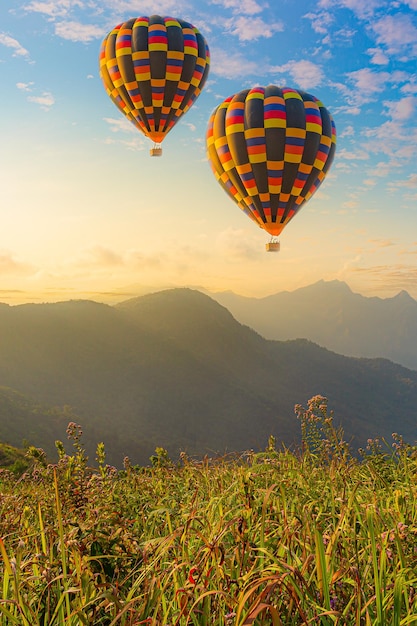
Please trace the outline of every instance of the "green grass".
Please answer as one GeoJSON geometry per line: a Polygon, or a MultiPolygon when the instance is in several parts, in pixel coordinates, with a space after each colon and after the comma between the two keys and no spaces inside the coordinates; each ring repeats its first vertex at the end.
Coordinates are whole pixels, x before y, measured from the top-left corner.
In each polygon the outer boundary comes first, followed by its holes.
{"type": "Polygon", "coordinates": [[[49,466],[41,453],[31,450],[34,467],[20,478],[3,469],[0,477],[0,626],[112,625],[194,626],[329,625],[400,626],[417,623],[417,449],[396,438],[391,449],[373,440],[359,458],[354,457],[335,428],[324,398],[312,398],[307,409],[296,407],[303,434],[303,451],[278,450],[272,437],[264,453],[196,461],[184,455],[174,464],[161,447],[156,450],[151,467],[131,467],[127,458],[123,471],[106,466],[104,449],[99,444],[96,469],[90,469],[82,447],[80,429],[72,424],[68,431],[75,448],[71,457],[58,444],[59,462],[49,466]]]}

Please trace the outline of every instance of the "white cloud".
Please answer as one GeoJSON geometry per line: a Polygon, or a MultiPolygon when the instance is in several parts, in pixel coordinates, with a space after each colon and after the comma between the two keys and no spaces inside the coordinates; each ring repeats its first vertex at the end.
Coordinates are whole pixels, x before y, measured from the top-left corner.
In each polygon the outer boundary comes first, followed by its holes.
{"type": "Polygon", "coordinates": [[[349,80],[354,83],[356,89],[360,91],[364,97],[383,91],[385,84],[389,78],[389,74],[385,72],[375,72],[368,68],[363,68],[347,74],[349,80]]]}
{"type": "Polygon", "coordinates": [[[42,109],[46,110],[50,110],[48,109],[55,104],[55,99],[53,95],[49,92],[45,92],[40,96],[30,96],[26,99],[29,101],[40,105],[42,109]]]}
{"type": "Polygon", "coordinates": [[[408,179],[402,182],[402,185],[409,188],[417,188],[417,174],[411,174],[408,179]]]}
{"type": "Polygon", "coordinates": [[[352,114],[358,114],[364,104],[379,100],[379,94],[385,90],[388,84],[397,89],[401,83],[410,79],[407,73],[398,71],[392,73],[381,71],[375,71],[367,67],[346,74],[348,83],[330,82],[329,85],[338,90],[348,104],[338,108],[334,111],[352,114]]]}
{"type": "Polygon", "coordinates": [[[239,52],[231,53],[222,48],[211,49],[212,62],[210,70],[212,74],[226,78],[232,79],[237,77],[255,75],[259,74],[259,64],[257,61],[246,58],[239,52]]]}
{"type": "Polygon", "coordinates": [[[291,61],[281,66],[278,66],[271,68],[271,72],[280,74],[287,73],[291,76],[294,81],[299,85],[301,89],[308,89],[313,88],[323,83],[324,75],[322,68],[318,65],[308,60],[304,60],[302,61],[291,61]]]}
{"type": "Polygon", "coordinates": [[[402,166],[401,162],[397,160],[389,160],[391,161],[377,163],[373,169],[368,172],[371,176],[375,176],[380,178],[384,178],[391,174],[393,169],[398,168],[402,166]]]}
{"type": "Polygon", "coordinates": [[[412,96],[407,96],[397,101],[383,102],[384,106],[388,108],[388,115],[394,120],[406,120],[412,117],[416,108],[417,98],[412,96]]]}
{"type": "Polygon", "coordinates": [[[346,8],[352,10],[360,19],[369,18],[374,13],[375,9],[386,6],[387,2],[384,0],[362,0],[319,0],[318,5],[321,8],[329,9],[340,8],[346,8]]]}
{"type": "Polygon", "coordinates": [[[211,4],[215,5],[219,5],[227,9],[232,9],[236,13],[249,15],[253,15],[262,12],[262,6],[254,0],[212,0],[211,4]]]}
{"type": "Polygon", "coordinates": [[[83,0],[77,0],[33,0],[29,4],[24,7],[26,11],[41,13],[47,15],[52,18],[67,16],[73,8],[83,8],[83,0]]]}
{"type": "Polygon", "coordinates": [[[354,136],[355,132],[354,128],[352,125],[348,125],[343,131],[339,133],[339,137],[341,138],[346,137],[350,137],[354,136]]]}
{"type": "Polygon", "coordinates": [[[29,52],[15,39],[4,33],[0,33],[0,44],[12,49],[13,51],[12,56],[16,56],[29,57],[29,52]]]}
{"type": "Polygon", "coordinates": [[[391,193],[399,194],[398,193],[404,192],[404,198],[411,199],[415,198],[417,195],[407,193],[408,190],[417,190],[417,174],[411,174],[408,178],[387,183],[387,190],[391,193]]]}
{"type": "Polygon", "coordinates": [[[121,138],[113,138],[109,137],[104,140],[104,144],[120,144],[130,150],[137,151],[142,151],[148,146],[150,146],[147,139],[137,127],[124,116],[120,116],[120,118],[103,118],[106,123],[109,124],[111,132],[115,134],[121,134],[121,138]],[[129,139],[125,139],[123,136],[126,132],[130,135],[129,139]]]}
{"type": "Polygon", "coordinates": [[[277,32],[282,32],[284,29],[282,22],[269,22],[267,23],[259,17],[254,18],[241,16],[226,21],[226,30],[233,35],[237,36],[240,41],[252,41],[261,38],[270,38],[277,32]]]}
{"type": "Polygon", "coordinates": [[[406,84],[401,87],[401,91],[406,94],[417,94],[417,83],[416,83],[411,82],[406,84]]]}
{"type": "Polygon", "coordinates": [[[366,151],[362,149],[358,149],[354,152],[349,151],[345,149],[340,149],[338,152],[338,159],[345,159],[351,161],[363,160],[367,160],[369,159],[369,155],[366,151]]]}
{"type": "Polygon", "coordinates": [[[34,82],[25,83],[23,82],[19,82],[15,84],[17,88],[22,91],[28,92],[32,91],[32,87],[34,84],[34,82]]]}
{"type": "Polygon", "coordinates": [[[381,49],[377,48],[370,48],[366,51],[370,56],[371,63],[375,64],[376,65],[386,65],[389,63],[389,59],[387,56],[381,49]]]}
{"type": "Polygon", "coordinates": [[[64,39],[76,42],[89,42],[103,37],[106,33],[105,29],[94,25],[83,24],[79,22],[72,21],[58,22],[55,27],[55,31],[56,35],[64,39]]]}
{"type": "Polygon", "coordinates": [[[358,201],[354,200],[349,200],[351,201],[347,201],[342,204],[342,207],[348,209],[354,209],[358,207],[358,201]]]}
{"type": "Polygon", "coordinates": [[[319,34],[327,34],[329,28],[332,24],[334,22],[334,18],[332,14],[325,11],[315,13],[307,13],[302,17],[310,20],[312,29],[319,34]]]}
{"type": "Polygon", "coordinates": [[[417,28],[413,23],[410,15],[402,14],[387,15],[372,23],[372,29],[377,37],[377,43],[386,46],[389,54],[397,54],[410,47],[412,52],[417,53],[417,28]]]}
{"type": "Polygon", "coordinates": [[[109,124],[111,131],[115,133],[120,132],[132,132],[132,133],[136,132],[136,128],[132,122],[124,116],[119,118],[103,118],[105,122],[109,124]]]}

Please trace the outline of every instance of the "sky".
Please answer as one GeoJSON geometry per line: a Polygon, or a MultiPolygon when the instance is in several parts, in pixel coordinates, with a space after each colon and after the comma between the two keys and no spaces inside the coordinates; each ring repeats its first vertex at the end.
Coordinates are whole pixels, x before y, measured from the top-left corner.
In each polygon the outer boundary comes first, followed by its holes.
{"type": "Polygon", "coordinates": [[[391,297],[404,289],[417,298],[417,0],[160,0],[0,0],[0,138],[0,302],[13,304],[87,298],[110,303],[168,287],[189,287],[214,291],[230,290],[246,296],[262,297],[285,290],[291,291],[323,279],[346,281],[353,291],[370,296],[391,297]],[[271,84],[305,90],[319,98],[334,117],[338,138],[334,164],[319,190],[291,221],[280,236],[281,252],[270,254],[264,248],[270,237],[244,214],[217,183],[206,158],[205,135],[210,113],[227,97],[245,88],[271,84]],[[150,141],[128,122],[107,96],[99,76],[98,55],[102,39],[117,24],[130,18],[155,14],[184,18],[198,28],[207,40],[211,54],[210,74],[201,95],[164,140],[162,158],[149,157],[150,141]]]}

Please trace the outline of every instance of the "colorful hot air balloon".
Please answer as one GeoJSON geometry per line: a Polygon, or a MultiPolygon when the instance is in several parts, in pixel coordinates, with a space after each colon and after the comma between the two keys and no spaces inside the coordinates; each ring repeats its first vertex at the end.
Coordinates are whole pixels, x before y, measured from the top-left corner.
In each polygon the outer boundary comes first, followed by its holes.
{"type": "Polygon", "coordinates": [[[313,95],[290,88],[271,85],[243,90],[225,100],[215,109],[210,118],[207,131],[207,152],[209,161],[218,182],[245,213],[272,236],[271,244],[267,244],[267,251],[279,250],[279,244],[275,239],[308,199],[313,195],[325,177],[334,157],[336,142],[336,131],[333,119],[321,102],[313,95]]]}
{"type": "Polygon", "coordinates": [[[159,145],[178,120],[190,107],[201,92],[208,75],[210,58],[207,42],[198,30],[191,24],[180,19],[153,15],[149,17],[137,17],[117,26],[108,34],[102,43],[100,54],[100,74],[106,90],[111,99],[127,118],[132,121],[139,130],[157,144],[151,152],[152,156],[159,156],[162,151],[159,145]]]}

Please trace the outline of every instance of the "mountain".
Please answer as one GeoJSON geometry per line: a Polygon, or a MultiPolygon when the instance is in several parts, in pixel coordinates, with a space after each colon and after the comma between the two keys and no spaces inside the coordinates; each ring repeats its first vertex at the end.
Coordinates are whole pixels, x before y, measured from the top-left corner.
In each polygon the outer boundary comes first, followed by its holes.
{"type": "MultiPolygon", "coordinates": [[[[63,408],[48,406],[41,404],[30,397],[8,387],[0,387],[0,442],[10,447],[10,443],[20,447],[26,444],[30,444],[36,441],[38,446],[42,446],[49,456],[55,452],[54,440],[63,438],[69,421],[77,418],[69,411],[69,407],[63,408]]],[[[6,465],[2,461],[2,456],[0,453],[0,465],[6,465]]]]}
{"type": "MultiPolygon", "coordinates": [[[[128,455],[133,463],[147,463],[156,446],[164,446],[176,459],[180,450],[198,455],[265,448],[269,434],[288,444],[298,440],[300,427],[294,415],[294,406],[317,394],[325,395],[355,446],[364,445],[368,437],[390,437],[394,430],[413,442],[416,438],[417,373],[383,359],[356,359],[338,355],[305,340],[279,342],[267,340],[249,328],[237,322],[226,308],[200,292],[188,289],[173,289],[132,299],[115,306],[82,301],[0,307],[0,384],[15,390],[39,406],[55,407],[61,426],[63,416],[82,424],[88,453],[93,460],[95,444],[104,441],[108,462],[120,466],[124,455],[128,455]]],[[[0,402],[0,433],[5,433],[8,443],[19,446],[24,438],[34,445],[50,449],[56,437],[65,441],[65,426],[57,437],[57,420],[47,427],[46,418],[29,411],[26,421],[13,420],[13,407],[3,407],[0,402]]]]}
{"type": "Polygon", "coordinates": [[[348,356],[365,357],[383,357],[413,369],[417,369],[417,302],[405,290],[391,298],[366,297],[352,292],[345,282],[335,281],[320,281],[312,285],[290,292],[283,292],[259,299],[242,297],[230,292],[210,294],[217,301],[228,308],[237,320],[251,327],[267,339],[284,340],[305,338],[329,349],[348,356]]]}

